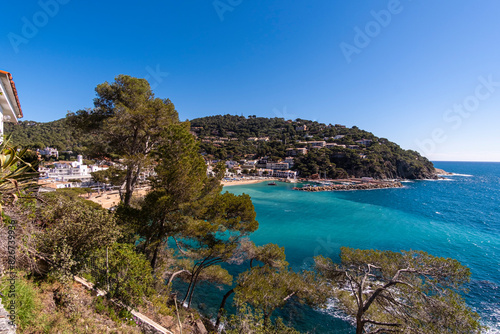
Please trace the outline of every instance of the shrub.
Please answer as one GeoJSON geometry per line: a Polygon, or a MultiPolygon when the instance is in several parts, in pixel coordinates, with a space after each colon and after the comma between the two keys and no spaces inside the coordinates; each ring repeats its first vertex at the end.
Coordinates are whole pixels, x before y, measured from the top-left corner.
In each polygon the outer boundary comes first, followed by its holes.
{"type": "Polygon", "coordinates": [[[143,254],[136,253],[133,245],[114,243],[108,250],[108,256],[106,256],[106,249],[100,249],[92,254],[92,264],[91,273],[96,283],[96,287],[107,290],[109,285],[109,296],[120,300],[127,305],[141,305],[143,297],[149,296],[153,291],[154,279],[152,275],[152,270],[149,262],[143,254]],[[108,258],[108,267],[106,264],[106,258],[108,258]]]}

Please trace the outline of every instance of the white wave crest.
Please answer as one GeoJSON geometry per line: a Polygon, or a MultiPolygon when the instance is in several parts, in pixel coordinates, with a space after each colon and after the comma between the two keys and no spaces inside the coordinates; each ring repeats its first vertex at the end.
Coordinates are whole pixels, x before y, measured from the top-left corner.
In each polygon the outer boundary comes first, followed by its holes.
{"type": "Polygon", "coordinates": [[[332,316],[335,318],[343,320],[350,323],[354,325],[356,320],[348,315],[337,306],[338,305],[338,301],[334,299],[330,299],[327,303],[327,307],[326,308],[318,309],[319,312],[322,312],[332,316]]]}

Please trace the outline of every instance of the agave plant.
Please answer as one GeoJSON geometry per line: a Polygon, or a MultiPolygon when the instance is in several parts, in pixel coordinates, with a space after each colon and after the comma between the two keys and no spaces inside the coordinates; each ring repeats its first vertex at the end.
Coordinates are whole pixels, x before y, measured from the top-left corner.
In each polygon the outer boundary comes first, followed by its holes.
{"type": "Polygon", "coordinates": [[[39,174],[36,168],[37,163],[33,164],[27,162],[22,159],[28,149],[20,149],[9,145],[10,135],[0,144],[0,212],[2,212],[3,206],[6,202],[12,202],[16,200],[20,194],[21,190],[27,191],[34,190],[37,185],[36,181],[39,174]]]}

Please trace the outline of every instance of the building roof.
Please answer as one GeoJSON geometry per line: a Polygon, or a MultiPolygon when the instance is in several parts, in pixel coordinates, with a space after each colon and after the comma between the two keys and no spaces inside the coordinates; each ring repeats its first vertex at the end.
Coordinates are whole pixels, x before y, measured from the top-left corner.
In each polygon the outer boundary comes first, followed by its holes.
{"type": "Polygon", "coordinates": [[[8,94],[4,99],[0,99],[1,104],[3,109],[12,112],[16,122],[18,118],[23,118],[22,111],[16,87],[11,74],[8,72],[0,70],[0,82],[2,87],[0,87],[2,92],[5,90],[5,94],[8,94]],[[10,102],[15,102],[13,104],[10,102]]]}

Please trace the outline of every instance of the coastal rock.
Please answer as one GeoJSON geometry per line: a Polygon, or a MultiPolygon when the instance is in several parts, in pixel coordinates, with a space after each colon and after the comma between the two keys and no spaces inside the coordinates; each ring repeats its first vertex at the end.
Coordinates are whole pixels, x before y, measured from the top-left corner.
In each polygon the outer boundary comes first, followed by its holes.
{"type": "Polygon", "coordinates": [[[404,186],[399,182],[384,182],[382,183],[371,183],[349,184],[350,185],[340,184],[327,186],[323,186],[311,187],[312,186],[304,187],[294,187],[293,190],[306,191],[310,192],[331,191],[361,190],[379,189],[392,188],[400,188],[404,186]]]}
{"type": "Polygon", "coordinates": [[[446,171],[445,171],[442,169],[435,168],[435,174],[438,175],[452,175],[454,174],[446,171]]]}

